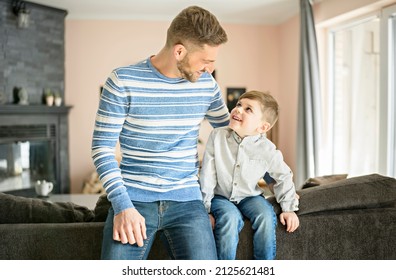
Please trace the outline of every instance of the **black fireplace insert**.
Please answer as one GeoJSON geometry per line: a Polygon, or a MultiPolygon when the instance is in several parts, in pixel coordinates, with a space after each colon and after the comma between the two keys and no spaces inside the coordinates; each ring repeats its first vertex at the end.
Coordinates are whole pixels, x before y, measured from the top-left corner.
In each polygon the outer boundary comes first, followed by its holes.
{"type": "Polygon", "coordinates": [[[48,107],[43,105],[31,106],[4,105],[0,107],[0,192],[17,193],[33,191],[36,180],[44,180],[52,182],[54,186],[52,193],[70,193],[68,146],[68,130],[67,119],[68,107],[48,107]]]}

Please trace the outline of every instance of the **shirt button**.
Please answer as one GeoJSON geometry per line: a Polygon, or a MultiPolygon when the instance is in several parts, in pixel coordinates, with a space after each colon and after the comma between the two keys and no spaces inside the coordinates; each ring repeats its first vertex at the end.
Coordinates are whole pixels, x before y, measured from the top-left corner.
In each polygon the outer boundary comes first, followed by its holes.
{"type": "Polygon", "coordinates": [[[240,166],[241,165],[237,164],[236,167],[239,168],[240,166]]]}
{"type": "Polygon", "coordinates": [[[234,185],[235,186],[238,184],[235,182],[234,185]]]}

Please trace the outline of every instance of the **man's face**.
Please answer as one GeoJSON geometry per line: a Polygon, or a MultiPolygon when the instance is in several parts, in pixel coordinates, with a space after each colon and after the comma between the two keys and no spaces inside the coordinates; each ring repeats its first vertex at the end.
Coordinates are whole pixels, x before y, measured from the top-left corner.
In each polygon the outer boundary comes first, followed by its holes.
{"type": "Polygon", "coordinates": [[[217,57],[218,49],[219,51],[219,46],[213,47],[204,44],[204,47],[198,50],[192,51],[187,53],[184,58],[177,62],[177,67],[181,75],[181,77],[191,82],[196,82],[204,72],[212,73],[214,70],[214,63],[217,57]]]}

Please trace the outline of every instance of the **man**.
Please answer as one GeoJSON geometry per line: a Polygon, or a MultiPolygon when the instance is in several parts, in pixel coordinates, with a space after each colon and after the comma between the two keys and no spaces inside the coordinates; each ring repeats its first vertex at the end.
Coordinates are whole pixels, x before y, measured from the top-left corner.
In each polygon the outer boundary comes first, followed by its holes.
{"type": "Polygon", "coordinates": [[[227,41],[227,35],[213,14],[197,6],[192,6],[181,11],[172,22],[168,30],[166,43],[159,53],[134,65],[115,69],[107,80],[102,92],[93,135],[92,148],[92,156],[97,170],[112,205],[105,224],[102,250],[102,259],[147,259],[155,234],[159,232],[172,258],[177,259],[216,259],[216,250],[209,219],[203,204],[198,179],[197,142],[200,124],[205,117],[213,127],[228,125],[229,116],[218,85],[211,75],[220,46],[227,41]],[[115,145],[119,139],[121,149],[122,159],[119,165],[114,156],[115,145]]]}

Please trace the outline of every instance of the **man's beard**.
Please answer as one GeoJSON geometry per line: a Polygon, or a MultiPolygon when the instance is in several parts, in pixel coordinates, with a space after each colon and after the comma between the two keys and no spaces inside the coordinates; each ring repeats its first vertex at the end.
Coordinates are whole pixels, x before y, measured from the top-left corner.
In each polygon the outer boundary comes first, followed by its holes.
{"type": "Polygon", "coordinates": [[[182,60],[177,63],[177,67],[181,75],[181,77],[191,82],[196,82],[200,77],[200,75],[195,77],[194,72],[190,72],[187,70],[189,66],[189,62],[188,55],[186,55],[182,60]]]}

